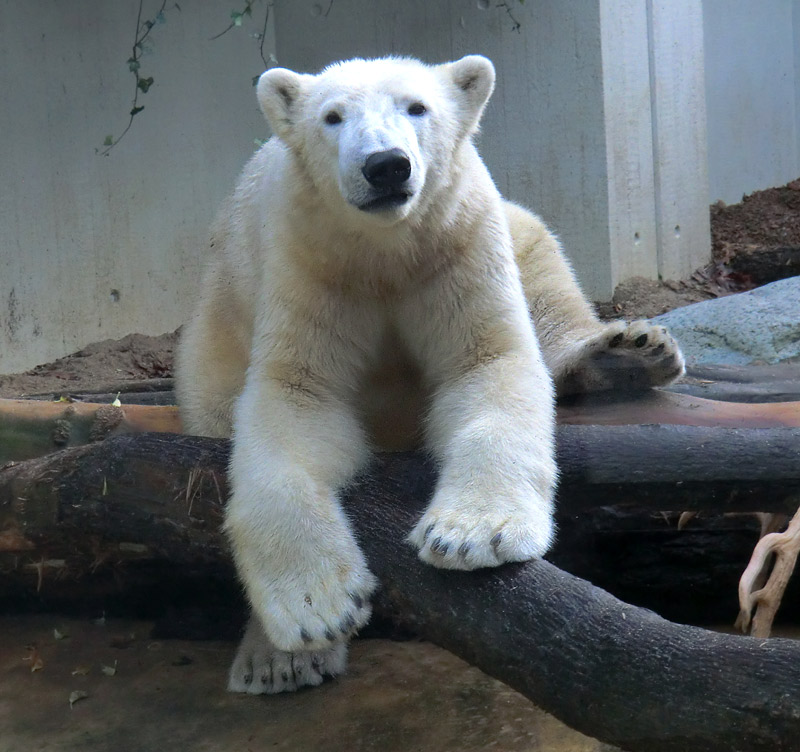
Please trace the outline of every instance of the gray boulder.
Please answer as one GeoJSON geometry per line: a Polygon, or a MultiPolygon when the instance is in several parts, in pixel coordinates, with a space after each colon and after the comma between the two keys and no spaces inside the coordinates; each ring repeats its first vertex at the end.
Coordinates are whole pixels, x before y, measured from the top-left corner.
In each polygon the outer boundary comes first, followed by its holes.
{"type": "Polygon", "coordinates": [[[775,282],[750,291],[686,306],[656,317],[650,320],[667,327],[681,345],[688,364],[714,364],[745,365],[755,363],[771,364],[783,361],[800,360],[800,276],[775,282]]]}

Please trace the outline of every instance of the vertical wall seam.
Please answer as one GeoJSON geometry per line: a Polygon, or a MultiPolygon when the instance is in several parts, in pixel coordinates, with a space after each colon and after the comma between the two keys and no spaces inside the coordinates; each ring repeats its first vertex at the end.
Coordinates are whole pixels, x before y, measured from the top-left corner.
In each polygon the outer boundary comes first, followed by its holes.
{"type": "Polygon", "coordinates": [[[656,247],[656,267],[659,280],[663,277],[664,258],[662,218],[661,203],[662,199],[661,170],[658,149],[658,113],[656,70],[653,0],[646,0],[648,64],[650,87],[651,130],[652,135],[651,154],[653,165],[653,176],[654,184],[653,189],[655,228],[654,236],[656,247]]]}

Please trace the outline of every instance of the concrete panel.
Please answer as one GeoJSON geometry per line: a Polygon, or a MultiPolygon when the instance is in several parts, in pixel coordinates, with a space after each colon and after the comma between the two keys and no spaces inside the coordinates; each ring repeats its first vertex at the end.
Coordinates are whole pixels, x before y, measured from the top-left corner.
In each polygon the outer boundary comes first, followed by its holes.
{"type": "Polygon", "coordinates": [[[710,216],[704,209],[709,197],[702,0],[648,0],[650,64],[658,270],[659,277],[665,279],[683,279],[710,259],[710,216]]]}
{"type": "Polygon", "coordinates": [[[655,191],[653,168],[653,130],[651,118],[651,95],[648,50],[648,17],[646,3],[641,0],[600,0],[600,11],[602,50],[602,82],[610,232],[610,250],[608,254],[613,284],[633,276],[655,278],[657,274],[657,249],[655,191]]]}
{"type": "Polygon", "coordinates": [[[703,0],[705,48],[710,196],[711,201],[739,202],[745,193],[786,183],[799,176],[797,108],[798,77],[795,28],[796,29],[799,0],[703,0]]]}
{"type": "MultiPolygon", "coordinates": [[[[135,30],[138,1],[112,2],[39,0],[27,3],[0,3],[0,28],[14,32],[0,34],[0,86],[4,93],[0,114],[2,190],[0,194],[0,373],[21,370],[77,349],[90,342],[136,331],[153,334],[174,329],[185,318],[196,290],[200,264],[206,253],[208,226],[219,201],[232,187],[235,176],[266,130],[249,79],[263,70],[257,44],[242,28],[210,41],[229,21],[228,11],[216,3],[181,0],[181,11],[169,10],[166,23],[153,30],[151,52],[142,59],[142,72],[156,79],[130,132],[107,158],[95,154],[107,134],[119,134],[126,123],[134,81],[126,66],[135,30]]],[[[160,3],[145,1],[144,14],[155,13],[160,3]]]]}

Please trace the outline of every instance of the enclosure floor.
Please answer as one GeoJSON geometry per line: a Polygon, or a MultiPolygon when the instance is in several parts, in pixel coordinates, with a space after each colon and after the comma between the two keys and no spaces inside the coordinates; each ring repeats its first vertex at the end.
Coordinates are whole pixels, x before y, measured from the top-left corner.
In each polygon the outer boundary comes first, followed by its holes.
{"type": "Polygon", "coordinates": [[[234,649],[233,643],[150,639],[151,623],[109,620],[104,625],[49,616],[0,617],[0,752],[99,752],[152,752],[166,748],[196,752],[282,750],[339,752],[466,752],[492,750],[499,752],[600,752],[614,749],[576,733],[531,704],[526,699],[443,650],[427,643],[364,639],[353,644],[349,674],[319,688],[287,695],[250,697],[230,694],[223,689],[226,671],[234,649]],[[77,691],[87,693],[70,707],[70,695],[77,691]],[[103,666],[117,669],[113,676],[103,672],[103,666]],[[42,668],[31,671],[37,658],[42,668]],[[54,629],[66,637],[57,640],[54,629]]]}

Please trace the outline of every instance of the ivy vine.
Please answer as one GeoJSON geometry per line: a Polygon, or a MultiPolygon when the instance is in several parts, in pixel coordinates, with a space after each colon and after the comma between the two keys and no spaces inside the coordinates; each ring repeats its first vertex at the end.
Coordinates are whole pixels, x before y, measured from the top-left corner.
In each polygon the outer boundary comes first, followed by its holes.
{"type": "MultiPolygon", "coordinates": [[[[96,149],[96,152],[102,156],[107,156],[110,152],[125,136],[129,131],[136,116],[146,108],[139,103],[140,96],[146,94],[154,83],[154,78],[150,76],[146,77],[141,74],[141,58],[146,49],[145,43],[153,30],[157,25],[165,23],[166,19],[167,0],[163,0],[157,13],[151,18],[142,20],[144,0],[139,0],[135,35],[130,56],[126,62],[129,70],[135,78],[134,92],[127,125],[119,136],[115,138],[111,134],[105,137],[102,149],[96,149]]],[[[170,10],[182,10],[177,2],[171,6],[170,10]]]]}
{"type": "MultiPolygon", "coordinates": [[[[168,0],[163,0],[154,17],[142,20],[144,0],[139,0],[134,39],[130,56],[126,61],[128,69],[134,78],[134,90],[128,122],[119,136],[107,135],[101,147],[94,150],[100,156],[108,156],[112,149],[116,147],[131,129],[135,117],[146,108],[140,101],[140,97],[148,93],[154,82],[154,76],[144,76],[141,71],[141,57],[149,49],[145,44],[155,27],[166,22],[167,11],[181,11],[180,5],[176,1],[167,9],[168,0]]],[[[260,0],[245,0],[244,7],[230,11],[230,23],[221,31],[209,39],[213,41],[218,39],[232,30],[243,26],[246,19],[253,19],[253,6],[260,0]]],[[[272,54],[266,55],[264,49],[267,27],[274,0],[269,0],[266,4],[260,30],[251,34],[259,43],[259,53],[265,68],[269,68],[277,62],[272,54]]],[[[504,10],[511,21],[513,31],[520,32],[521,22],[516,18],[508,1],[498,0],[495,7],[504,10]]],[[[327,8],[321,15],[327,18],[336,0],[328,0],[327,8]]],[[[260,74],[252,78],[253,85],[257,84],[260,74]]],[[[525,0],[516,0],[522,5],[525,0]]]]}

